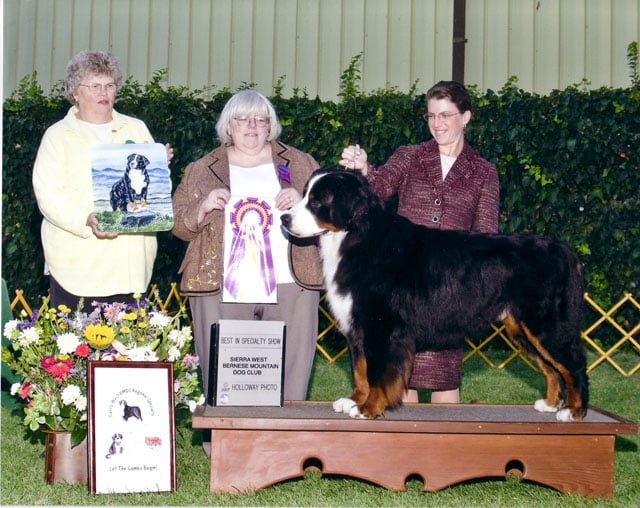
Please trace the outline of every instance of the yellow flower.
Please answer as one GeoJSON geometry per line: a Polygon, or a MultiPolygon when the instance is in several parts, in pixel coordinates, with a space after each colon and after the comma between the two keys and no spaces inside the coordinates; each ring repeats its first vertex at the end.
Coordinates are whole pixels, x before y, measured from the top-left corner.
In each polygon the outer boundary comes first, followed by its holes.
{"type": "Polygon", "coordinates": [[[139,314],[141,318],[144,318],[146,315],[146,310],[144,308],[140,308],[139,310],[139,314]]]}
{"type": "Polygon", "coordinates": [[[71,311],[71,309],[65,305],[63,304],[62,304],[58,306],[58,309],[62,312],[66,314],[69,314],[71,311]]]}
{"type": "Polygon", "coordinates": [[[102,324],[89,324],[84,331],[84,336],[92,347],[99,350],[105,349],[107,347],[112,343],[115,337],[115,331],[109,326],[102,324]]]}
{"type": "Polygon", "coordinates": [[[148,327],[146,326],[148,326],[146,322],[142,322],[138,323],[138,325],[139,330],[140,329],[144,329],[148,327]]]}
{"type": "Polygon", "coordinates": [[[131,329],[127,326],[123,326],[120,331],[124,334],[127,334],[131,332],[131,329]]]}
{"type": "Polygon", "coordinates": [[[128,312],[130,313],[126,313],[123,315],[123,319],[130,321],[132,321],[136,320],[137,316],[134,312],[128,312]]]}

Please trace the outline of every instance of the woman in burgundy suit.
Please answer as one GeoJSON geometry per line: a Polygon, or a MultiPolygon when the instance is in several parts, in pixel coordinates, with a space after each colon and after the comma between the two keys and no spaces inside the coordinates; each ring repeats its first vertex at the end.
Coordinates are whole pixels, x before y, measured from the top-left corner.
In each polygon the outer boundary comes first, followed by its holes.
{"type": "MultiPolygon", "coordinates": [[[[499,188],[498,175],[494,166],[482,158],[464,139],[464,132],[472,114],[472,106],[468,92],[462,84],[452,81],[440,81],[429,90],[426,97],[427,111],[424,117],[434,138],[417,145],[399,147],[382,166],[376,167],[367,162],[367,153],[357,145],[351,145],[344,149],[340,163],[347,168],[360,170],[367,178],[375,192],[385,200],[397,194],[398,199],[398,213],[417,223],[431,228],[466,230],[493,233],[498,232],[499,188]]],[[[460,398],[459,391],[463,352],[463,348],[454,350],[428,351],[416,355],[408,390],[404,402],[418,402],[417,388],[431,389],[431,403],[458,403],[460,398]]]]}

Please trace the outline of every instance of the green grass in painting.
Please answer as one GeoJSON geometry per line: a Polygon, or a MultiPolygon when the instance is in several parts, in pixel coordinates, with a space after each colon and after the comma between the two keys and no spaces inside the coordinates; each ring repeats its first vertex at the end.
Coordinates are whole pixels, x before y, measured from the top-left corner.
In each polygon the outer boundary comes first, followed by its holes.
{"type": "Polygon", "coordinates": [[[129,214],[118,211],[116,212],[96,212],[96,217],[99,222],[101,231],[108,231],[120,233],[133,233],[131,232],[141,233],[161,231],[168,231],[172,229],[173,225],[173,220],[169,215],[161,214],[156,214],[156,217],[149,223],[139,227],[123,226],[120,221],[129,214]]]}
{"type": "MultiPolygon", "coordinates": [[[[233,506],[380,506],[523,507],[640,507],[640,439],[638,435],[617,437],[615,447],[615,495],[613,499],[597,500],[562,494],[549,488],[524,481],[514,477],[468,482],[433,493],[421,492],[422,481],[409,479],[405,492],[395,492],[355,479],[323,475],[319,472],[308,471],[303,478],[284,482],[257,492],[233,496],[211,494],[208,490],[209,471],[208,460],[202,451],[200,433],[191,429],[189,413],[181,412],[177,415],[176,438],[178,487],[176,492],[168,494],[89,495],[85,485],[45,484],[42,439],[28,437],[22,425],[20,413],[2,408],[1,457],[2,461],[0,505],[114,505],[233,506]]],[[[462,402],[529,404],[541,396],[543,387],[542,377],[516,360],[501,370],[489,368],[480,358],[474,357],[463,365],[462,402]]],[[[640,420],[640,374],[626,379],[607,365],[600,365],[591,375],[591,403],[636,422],[640,420]]],[[[315,400],[330,400],[350,393],[351,386],[349,364],[346,356],[332,365],[318,355],[315,363],[309,396],[315,400]]],[[[421,398],[427,399],[429,394],[421,394],[421,398]]]]}

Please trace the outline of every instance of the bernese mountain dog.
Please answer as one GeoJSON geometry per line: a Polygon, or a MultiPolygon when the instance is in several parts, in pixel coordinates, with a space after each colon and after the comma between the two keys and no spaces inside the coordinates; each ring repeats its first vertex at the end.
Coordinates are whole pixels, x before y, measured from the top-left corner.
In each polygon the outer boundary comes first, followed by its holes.
{"type": "Polygon", "coordinates": [[[584,291],[581,264],[570,248],[560,241],[521,234],[506,235],[430,229],[413,223],[389,209],[371,189],[365,178],[357,172],[330,168],[316,170],[307,182],[302,200],[281,217],[283,227],[293,236],[303,238],[318,237],[326,293],[331,310],[347,340],[350,352],[354,387],[350,397],[334,401],[334,409],[354,417],[374,418],[401,404],[410,377],[415,353],[420,351],[461,348],[465,339],[485,330],[490,322],[502,322],[508,334],[538,365],[546,381],[546,396],[534,403],[535,410],[555,413],[558,421],[579,421],[586,415],[588,403],[588,383],[584,347],[580,336],[584,291]]]}
{"type": "Polygon", "coordinates": [[[135,153],[131,153],[127,158],[127,162],[125,170],[122,177],[112,187],[110,194],[110,203],[113,211],[120,211],[127,212],[129,205],[134,212],[139,208],[137,202],[140,202],[140,207],[145,209],[150,178],[147,168],[150,162],[148,158],[143,155],[135,153]]]}

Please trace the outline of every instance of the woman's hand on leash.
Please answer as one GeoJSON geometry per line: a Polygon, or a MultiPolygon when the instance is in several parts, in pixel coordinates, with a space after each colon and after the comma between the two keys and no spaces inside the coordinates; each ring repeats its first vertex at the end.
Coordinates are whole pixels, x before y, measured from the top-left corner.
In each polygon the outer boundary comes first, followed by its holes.
{"type": "Polygon", "coordinates": [[[101,231],[97,229],[98,224],[98,220],[94,213],[91,213],[87,218],[86,225],[91,228],[94,235],[98,238],[103,239],[107,239],[114,238],[118,236],[117,232],[101,231]]]}
{"type": "Polygon", "coordinates": [[[367,154],[365,150],[361,148],[359,144],[354,145],[349,145],[343,150],[339,164],[347,169],[358,170],[364,175],[366,176],[368,167],[367,164],[367,154]]]}
{"type": "Polygon", "coordinates": [[[280,210],[286,210],[291,208],[297,204],[302,198],[296,189],[290,187],[283,189],[276,195],[275,202],[276,207],[280,210]]]}
{"type": "Polygon", "coordinates": [[[218,188],[212,190],[201,204],[198,215],[198,224],[203,221],[206,214],[214,210],[224,210],[225,207],[231,196],[229,190],[225,188],[218,188]]]}

